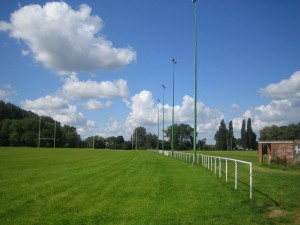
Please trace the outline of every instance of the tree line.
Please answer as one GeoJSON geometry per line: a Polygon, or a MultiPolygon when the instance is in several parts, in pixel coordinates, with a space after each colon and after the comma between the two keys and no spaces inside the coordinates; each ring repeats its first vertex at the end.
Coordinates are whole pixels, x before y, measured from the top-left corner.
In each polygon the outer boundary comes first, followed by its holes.
{"type": "Polygon", "coordinates": [[[100,137],[102,136],[91,136],[82,141],[82,143],[81,147],[84,148],[103,149],[117,149],[128,150],[132,149],[131,142],[129,141],[125,141],[123,136],[116,136],[118,137],[113,136],[106,138],[100,137]]]}
{"type": "Polygon", "coordinates": [[[223,118],[221,122],[219,128],[215,134],[214,138],[215,138],[216,142],[215,149],[222,150],[246,149],[257,149],[257,142],[256,140],[257,136],[252,129],[251,118],[248,118],[247,123],[247,125],[245,118],[242,122],[241,134],[241,138],[238,138],[238,139],[234,137],[233,128],[233,122],[231,121],[229,122],[228,129],[227,128],[223,118]]]}
{"type": "Polygon", "coordinates": [[[128,150],[133,148],[137,144],[138,148],[141,149],[156,148],[157,139],[158,141],[157,135],[151,133],[147,133],[145,128],[141,127],[136,128],[134,132],[137,135],[132,135],[130,140],[125,141],[123,136],[113,136],[106,138],[98,136],[92,136],[82,140],[75,127],[67,125],[62,125],[50,117],[40,116],[30,111],[25,110],[13,104],[0,101],[0,146],[17,146],[36,147],[39,145],[42,147],[54,147],[54,136],[55,138],[55,147],[74,148],[79,148],[116,149],[123,149],[128,150]]]}
{"type": "MultiPolygon", "coordinates": [[[[85,139],[82,146],[87,147],[93,147],[93,141],[94,143],[94,148],[123,149],[127,150],[136,149],[162,149],[162,145],[164,145],[164,149],[167,150],[171,149],[172,125],[166,128],[163,133],[164,137],[164,142],[155,134],[147,132],[146,128],[141,126],[136,128],[135,128],[129,140],[125,142],[123,136],[105,138],[97,136],[85,139]]],[[[251,118],[248,118],[246,122],[245,118],[242,122],[241,133],[240,131],[241,137],[239,138],[234,137],[233,126],[233,122],[230,121],[227,128],[224,120],[221,121],[219,127],[214,136],[216,143],[215,145],[206,145],[206,138],[198,139],[197,149],[204,150],[225,150],[246,149],[253,150],[257,149],[257,136],[253,130],[251,118]]],[[[260,132],[260,140],[273,140],[300,139],[300,121],[298,124],[294,124],[279,127],[275,125],[263,128],[260,132]]],[[[173,132],[174,138],[174,150],[188,150],[193,148],[193,129],[189,124],[174,124],[173,132]]]]}
{"type": "MultiPolygon", "coordinates": [[[[163,132],[164,140],[159,140],[158,136],[156,134],[148,133],[144,127],[137,127],[134,131],[131,137],[131,140],[133,144],[136,148],[149,149],[171,149],[172,131],[172,126],[168,126],[163,132]]],[[[173,130],[174,144],[174,149],[179,150],[191,149],[193,144],[193,129],[190,125],[180,123],[182,124],[174,124],[173,130]]]]}
{"type": "MultiPolygon", "coordinates": [[[[160,140],[156,134],[147,131],[145,127],[141,126],[135,128],[129,140],[127,141],[124,140],[123,136],[103,138],[98,136],[90,137],[86,138],[83,142],[83,147],[94,148],[100,148],[132,150],[139,149],[162,149],[163,145],[165,150],[171,149],[172,126],[167,127],[163,133],[164,137],[164,142],[161,138],[160,140]]],[[[174,124],[174,130],[173,128],[174,138],[174,150],[184,150],[191,149],[193,145],[193,129],[190,125],[186,124],[174,124]]]]}
{"type": "Polygon", "coordinates": [[[277,125],[268,126],[264,127],[261,131],[260,129],[260,139],[263,140],[291,140],[300,139],[300,122],[296,123],[298,124],[291,124],[287,126],[275,126],[277,125]]]}
{"type": "Polygon", "coordinates": [[[62,125],[58,122],[49,117],[41,116],[41,117],[33,112],[24,110],[10,103],[6,103],[0,100],[0,146],[21,146],[34,147],[38,146],[40,136],[40,147],[54,147],[54,141],[53,139],[55,135],[55,147],[71,147],[73,148],[80,147],[81,143],[80,135],[78,135],[75,127],[67,125],[62,125]],[[38,134],[40,129],[40,135],[38,134]]]}
{"type": "MultiPolygon", "coordinates": [[[[135,128],[129,140],[126,141],[123,136],[113,136],[106,138],[98,136],[92,136],[82,140],[75,127],[67,125],[63,125],[49,117],[40,116],[30,111],[24,110],[10,103],[0,102],[0,146],[24,146],[33,147],[38,146],[40,135],[40,147],[54,147],[53,139],[55,134],[55,143],[56,147],[66,147],[75,148],[80,147],[84,148],[113,149],[122,149],[126,150],[137,149],[162,149],[162,144],[166,150],[171,149],[172,131],[172,126],[167,127],[163,132],[164,138],[163,142],[156,134],[149,132],[142,126],[135,128]]],[[[230,121],[227,128],[224,120],[221,121],[219,127],[214,136],[216,143],[214,146],[206,144],[206,137],[198,141],[197,148],[203,150],[215,149],[219,150],[248,149],[257,149],[257,137],[252,128],[251,117],[247,121],[243,119],[241,131],[241,138],[235,138],[233,131],[233,123],[230,121]]],[[[275,126],[277,125],[268,126],[260,130],[260,140],[289,140],[300,139],[300,122],[297,124],[291,124],[287,126],[275,126]]],[[[193,129],[190,125],[181,123],[182,124],[174,124],[173,130],[174,140],[174,150],[185,150],[192,149],[193,145],[193,129]]]]}

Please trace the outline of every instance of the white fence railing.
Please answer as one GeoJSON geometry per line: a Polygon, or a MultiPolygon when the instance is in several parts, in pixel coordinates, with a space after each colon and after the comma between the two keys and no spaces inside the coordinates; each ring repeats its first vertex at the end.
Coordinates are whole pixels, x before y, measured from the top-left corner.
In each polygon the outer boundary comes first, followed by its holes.
{"type": "MultiPolygon", "coordinates": [[[[226,184],[228,181],[228,177],[229,171],[228,162],[234,162],[234,171],[235,189],[237,189],[238,185],[238,172],[239,174],[238,165],[240,164],[244,164],[249,166],[249,175],[250,199],[252,199],[253,179],[253,173],[252,162],[248,162],[246,161],[229,158],[215,156],[211,156],[202,154],[196,154],[196,160],[197,164],[200,164],[209,170],[213,171],[216,175],[218,171],[218,175],[220,179],[222,175],[222,162],[225,162],[225,176],[226,184]]],[[[173,151],[173,157],[177,159],[185,161],[191,163],[194,161],[193,157],[194,157],[193,153],[189,153],[177,152],[173,151]]],[[[151,151],[158,152],[167,156],[172,156],[172,155],[171,151],[155,150],[149,150],[151,151]]]]}

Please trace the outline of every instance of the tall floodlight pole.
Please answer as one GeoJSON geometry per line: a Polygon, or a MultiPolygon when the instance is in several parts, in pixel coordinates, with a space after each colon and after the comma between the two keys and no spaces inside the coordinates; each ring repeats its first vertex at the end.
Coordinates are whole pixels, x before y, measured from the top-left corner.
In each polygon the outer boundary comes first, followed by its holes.
{"type": "Polygon", "coordinates": [[[197,0],[192,0],[192,1],[194,4],[194,124],[193,147],[194,155],[193,160],[193,164],[197,164],[196,155],[197,134],[197,0]]]}
{"type": "Polygon", "coordinates": [[[159,121],[160,123],[159,114],[159,105],[160,101],[161,100],[157,99],[158,103],[158,108],[157,106],[158,112],[158,137],[157,146],[157,150],[159,150],[159,121]]]}
{"type": "Polygon", "coordinates": [[[173,98],[172,113],[172,131],[171,138],[172,136],[171,145],[171,155],[173,158],[174,146],[174,85],[175,87],[174,82],[174,78],[175,68],[175,64],[177,63],[175,59],[173,57],[172,61],[173,65],[173,98]]]}
{"type": "Polygon", "coordinates": [[[162,85],[163,91],[163,132],[162,147],[163,152],[164,150],[164,92],[166,87],[164,86],[166,85],[162,85]]]}

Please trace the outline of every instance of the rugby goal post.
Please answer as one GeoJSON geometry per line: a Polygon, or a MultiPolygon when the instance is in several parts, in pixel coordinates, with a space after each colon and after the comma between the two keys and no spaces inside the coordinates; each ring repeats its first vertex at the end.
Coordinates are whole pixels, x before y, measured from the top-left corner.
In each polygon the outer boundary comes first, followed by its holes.
{"type": "Polygon", "coordinates": [[[54,119],[54,130],[53,137],[45,137],[41,138],[41,117],[43,116],[39,116],[39,126],[38,141],[38,148],[40,148],[41,139],[42,140],[53,140],[53,146],[55,149],[56,145],[55,147],[56,139],[56,122],[54,119]]]}

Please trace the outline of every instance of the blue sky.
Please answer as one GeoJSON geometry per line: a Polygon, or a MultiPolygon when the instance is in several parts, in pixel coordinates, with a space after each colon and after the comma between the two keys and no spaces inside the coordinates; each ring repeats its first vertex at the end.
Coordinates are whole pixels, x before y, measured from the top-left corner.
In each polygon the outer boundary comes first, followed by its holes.
{"type": "MultiPolygon", "coordinates": [[[[175,122],[193,124],[194,72],[193,68],[194,58],[194,6],[191,0],[169,0],[159,1],[123,0],[77,1],[62,2],[32,1],[2,1],[0,9],[0,99],[10,102],[37,113],[50,116],[61,122],[76,126],[82,138],[92,135],[110,136],[123,135],[127,140],[136,126],[144,126],[150,132],[157,132],[157,108],[160,108],[160,118],[162,122],[162,104],[158,105],[156,98],[162,99],[162,84],[166,85],[165,96],[165,128],[171,124],[172,94],[172,57],[178,61],[175,67],[175,122]]],[[[233,120],[236,138],[240,136],[240,132],[242,120],[251,116],[253,129],[257,132],[265,126],[274,124],[283,125],[299,122],[300,96],[300,18],[299,14],[300,0],[198,0],[197,28],[198,32],[198,123],[199,138],[207,138],[210,143],[215,142],[213,138],[222,118],[228,123],[233,120]]]]}

